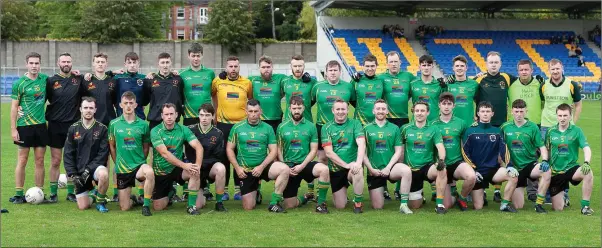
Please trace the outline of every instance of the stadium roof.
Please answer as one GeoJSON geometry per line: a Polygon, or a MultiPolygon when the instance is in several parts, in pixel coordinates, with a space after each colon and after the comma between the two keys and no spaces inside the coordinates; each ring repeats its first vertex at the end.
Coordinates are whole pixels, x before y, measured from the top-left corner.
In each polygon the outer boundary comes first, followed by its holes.
{"type": "Polygon", "coordinates": [[[403,13],[412,13],[416,11],[431,11],[454,10],[462,9],[464,11],[491,13],[503,11],[516,12],[533,12],[537,10],[546,9],[556,10],[565,13],[575,13],[600,12],[601,8],[601,0],[563,1],[338,1],[319,0],[311,2],[317,12],[328,8],[357,9],[370,10],[394,10],[403,13]]]}

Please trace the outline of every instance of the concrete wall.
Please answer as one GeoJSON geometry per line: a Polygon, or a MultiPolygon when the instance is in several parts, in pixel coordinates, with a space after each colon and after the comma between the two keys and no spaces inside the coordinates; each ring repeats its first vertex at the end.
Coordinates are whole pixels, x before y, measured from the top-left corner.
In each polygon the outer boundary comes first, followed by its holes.
{"type": "MultiPolygon", "coordinates": [[[[42,57],[42,67],[56,67],[56,58],[60,53],[67,52],[73,56],[73,68],[86,71],[90,70],[93,55],[98,52],[106,53],[109,57],[109,68],[114,69],[123,67],[124,55],[129,52],[136,52],[140,56],[141,68],[147,68],[143,72],[157,68],[157,55],[163,51],[171,54],[174,68],[188,67],[187,51],[190,43],[177,41],[124,44],[105,44],[82,42],[49,41],[41,42],[22,42],[2,41],[0,45],[0,67],[25,67],[24,59],[27,53],[34,51],[38,52],[42,57]]],[[[293,54],[302,54],[307,62],[316,62],[316,43],[284,43],[282,44],[255,44],[250,51],[237,53],[241,64],[255,64],[259,57],[265,54],[271,56],[276,64],[288,64],[293,54]]],[[[203,44],[204,49],[203,60],[204,65],[211,68],[223,68],[229,53],[226,48],[216,44],[203,44]]]]}
{"type": "Polygon", "coordinates": [[[529,20],[507,19],[446,19],[442,18],[422,19],[418,19],[417,24],[410,24],[409,19],[407,18],[389,17],[367,18],[336,18],[324,16],[322,19],[328,26],[333,25],[335,29],[379,29],[385,24],[399,24],[406,32],[406,37],[413,38],[413,30],[421,25],[442,26],[446,29],[451,30],[476,30],[499,31],[573,31],[578,34],[587,35],[587,31],[592,30],[595,26],[600,24],[600,20],[529,20]]]}

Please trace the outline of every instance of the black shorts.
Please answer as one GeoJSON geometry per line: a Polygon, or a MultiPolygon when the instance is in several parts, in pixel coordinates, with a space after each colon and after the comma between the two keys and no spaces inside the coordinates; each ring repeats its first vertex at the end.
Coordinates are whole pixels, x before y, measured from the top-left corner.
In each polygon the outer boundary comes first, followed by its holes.
{"type": "Polygon", "coordinates": [[[447,174],[447,184],[449,184],[453,183],[454,180],[456,180],[458,179],[453,177],[455,176],[453,176],[459,165],[465,161],[462,160],[461,160],[449,165],[448,164],[446,168],[447,174]]]}
{"type": "Polygon", "coordinates": [[[206,187],[210,184],[214,183],[215,179],[210,178],[209,175],[210,172],[212,168],[215,163],[220,162],[218,161],[212,161],[207,163],[203,162],[201,166],[201,189],[206,187]]]}
{"type": "Polygon", "coordinates": [[[278,126],[282,123],[282,119],[278,119],[280,120],[261,120],[264,122],[268,124],[273,128],[274,132],[275,133],[276,133],[278,126]]]}
{"type": "Polygon", "coordinates": [[[494,184],[492,180],[494,176],[497,172],[499,169],[499,167],[495,168],[493,168],[488,170],[484,175],[482,172],[483,181],[482,179],[481,183],[476,182],[473,188],[473,190],[486,189],[489,187],[489,184],[494,184]]]}
{"type": "Polygon", "coordinates": [[[340,170],[336,172],[330,171],[329,174],[330,172],[331,188],[333,194],[343,188],[346,188],[350,186],[350,183],[348,179],[349,170],[344,168],[340,168],[340,170]]]}
{"type": "Polygon", "coordinates": [[[149,130],[151,130],[158,125],[162,123],[162,121],[158,121],[148,120],[149,122],[149,130]]]}
{"type": "Polygon", "coordinates": [[[433,165],[429,164],[428,164],[416,170],[412,169],[412,180],[410,190],[410,192],[416,192],[423,189],[424,183],[424,181],[427,181],[430,185],[430,183],[434,182],[428,178],[428,172],[430,168],[433,165]]]}
{"type": "Polygon", "coordinates": [[[313,174],[313,169],[318,162],[314,161],[310,161],[298,175],[294,176],[289,176],[289,180],[283,193],[283,197],[286,198],[296,197],[298,193],[298,190],[301,184],[301,181],[304,180],[310,184],[316,178],[313,174]]]}
{"type": "Polygon", "coordinates": [[[317,133],[318,139],[318,150],[324,150],[322,146],[322,141],[321,132],[323,125],[316,124],[317,133]]]}
{"type": "Polygon", "coordinates": [[[184,118],[183,120],[183,124],[184,126],[188,126],[196,124],[199,124],[199,118],[194,118],[195,117],[191,118],[184,118]]]}
{"type": "Polygon", "coordinates": [[[366,179],[368,187],[368,190],[371,190],[383,187],[386,187],[387,183],[387,180],[392,183],[396,183],[398,181],[395,181],[388,178],[390,177],[378,177],[369,175],[369,172],[365,172],[367,173],[367,177],[366,179]]]}
{"type": "Polygon", "coordinates": [[[530,175],[536,164],[537,166],[538,162],[536,161],[526,166],[521,170],[519,172],[517,187],[517,188],[526,187],[527,187],[527,179],[536,180],[539,178],[531,178],[530,175]]]}
{"type": "Polygon", "coordinates": [[[49,121],[48,124],[48,146],[52,147],[53,148],[63,148],[66,140],[67,134],[69,127],[75,122],[55,122],[49,121]]]}
{"type": "Polygon", "coordinates": [[[394,124],[400,128],[404,125],[410,122],[408,118],[387,118],[388,121],[394,124]]]}
{"type": "Polygon", "coordinates": [[[572,180],[573,176],[580,167],[581,166],[576,166],[570,169],[569,169],[562,174],[559,174],[552,176],[549,188],[550,194],[552,197],[564,191],[564,190],[569,188],[569,182],[575,186],[577,185],[581,182],[572,180]]]}
{"type": "Polygon", "coordinates": [[[22,147],[44,147],[48,145],[48,140],[49,136],[47,127],[45,122],[41,124],[32,125],[24,126],[18,126],[17,129],[19,136],[20,142],[12,142],[15,144],[22,147]]]}
{"type": "Polygon", "coordinates": [[[167,175],[155,175],[155,185],[153,191],[152,199],[157,200],[168,196],[170,191],[173,189],[173,183],[175,182],[183,186],[186,182],[182,177],[183,173],[183,169],[179,167],[175,167],[172,172],[167,175]]]}
{"type": "MultiPolygon", "coordinates": [[[[272,163],[269,164],[269,165],[265,167],[260,176],[261,177],[254,177],[251,172],[246,172],[247,177],[243,179],[238,178],[238,179],[240,183],[240,189],[241,195],[244,195],[250,193],[257,190],[261,179],[267,182],[270,181],[269,175],[269,171],[271,167],[272,163]]],[[[236,173],[235,171],[234,169],[234,173],[236,173]]]]}
{"type": "Polygon", "coordinates": [[[135,182],[136,180],[140,182],[142,182],[143,181],[137,179],[136,176],[137,173],[140,168],[140,164],[136,169],[129,173],[116,173],[117,184],[117,188],[120,190],[125,189],[131,187],[135,187],[135,182]]]}

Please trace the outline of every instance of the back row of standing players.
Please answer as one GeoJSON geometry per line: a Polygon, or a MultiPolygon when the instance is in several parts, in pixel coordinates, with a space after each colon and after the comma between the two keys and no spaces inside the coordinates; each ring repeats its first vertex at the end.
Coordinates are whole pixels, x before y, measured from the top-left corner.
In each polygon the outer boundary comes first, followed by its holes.
{"type": "MultiPolygon", "coordinates": [[[[262,110],[261,119],[276,131],[279,124],[291,118],[289,100],[284,113],[280,107],[281,98],[289,99],[293,96],[300,96],[304,104],[303,120],[313,122],[311,106],[317,103],[316,137],[323,137],[321,128],[334,120],[334,103],[338,100],[351,103],[355,108],[355,117],[364,127],[375,121],[373,110],[377,99],[383,99],[387,106],[387,121],[399,127],[408,123],[408,102],[427,102],[430,107],[428,122],[437,121],[439,110],[439,95],[446,90],[453,94],[455,106],[453,115],[467,123],[473,123],[475,103],[484,100],[491,102],[495,114],[490,124],[500,126],[507,118],[508,99],[525,99],[530,108],[528,119],[539,125],[541,117],[542,129],[553,127],[555,123],[556,106],[563,103],[575,104],[574,120],[576,121],[581,110],[579,86],[562,76],[562,64],[556,60],[550,61],[551,79],[545,81],[531,76],[532,66],[528,60],[518,63],[519,78],[498,71],[501,65],[500,55],[492,51],[487,57],[488,73],[473,80],[466,78],[466,59],[461,56],[454,58],[454,76],[436,80],[431,75],[433,64],[432,56],[423,56],[419,59],[421,75],[418,79],[409,72],[400,72],[400,56],[394,52],[387,53],[387,72],[375,76],[377,62],[374,56],[368,55],[363,59],[364,73],[354,75],[354,83],[340,81],[341,65],[333,60],[326,65],[325,81],[317,83],[305,71],[302,56],[294,56],[291,61],[292,76],[272,74],[272,62],[269,57],[262,57],[259,61],[260,76],[245,78],[239,75],[238,58],[228,57],[226,70],[216,78],[213,71],[201,65],[202,47],[194,43],[189,50],[190,67],[178,73],[172,73],[170,54],[161,53],[158,59],[159,73],[146,77],[138,73],[139,59],[135,53],[128,53],[125,58],[126,73],[115,75],[111,72],[105,72],[107,65],[107,55],[99,54],[94,57],[94,75],[88,80],[71,72],[71,56],[63,53],[57,62],[62,72],[46,79],[39,71],[39,54],[30,54],[26,59],[29,73],[13,86],[13,105],[11,109],[11,125],[13,140],[20,145],[16,176],[16,196],[10,199],[17,203],[23,201],[24,169],[30,147],[34,147],[36,156],[36,185],[42,187],[44,178],[43,157],[46,143],[50,146],[52,158],[50,174],[51,187],[50,202],[57,202],[56,184],[63,146],[70,126],[80,119],[80,98],[87,95],[97,98],[95,118],[106,125],[122,113],[122,93],[129,91],[134,93],[137,105],[135,112],[139,119],[145,120],[143,106],[151,104],[147,120],[152,130],[164,120],[162,112],[166,103],[174,103],[177,123],[183,112],[185,125],[192,125],[199,122],[199,109],[202,104],[213,102],[216,109],[217,128],[224,137],[233,137],[230,132],[236,123],[247,122],[248,99],[257,99],[262,110]],[[44,118],[44,104],[47,98],[49,102],[44,118]],[[20,106],[22,110],[21,117],[17,113],[20,106]]],[[[341,167],[336,165],[338,160],[322,149],[333,144],[319,144],[318,160],[329,167],[336,207],[343,207],[340,189],[348,187],[347,180],[339,178],[335,186],[333,177],[341,167]]],[[[270,205],[269,210],[283,211],[278,201],[283,191],[277,189],[270,205]]],[[[162,156],[155,156],[153,166],[155,175],[171,174],[160,169],[162,156]]],[[[355,212],[361,212],[362,186],[355,190],[355,212]]],[[[239,173],[234,173],[236,189],[235,198],[241,195],[239,173]]],[[[311,186],[308,194],[300,197],[297,203],[314,199],[311,186]]],[[[444,212],[441,194],[437,193],[437,212],[444,212]]],[[[327,212],[325,203],[318,197],[317,212],[327,212]]],[[[229,197],[226,187],[224,192],[218,192],[218,203],[229,197]]],[[[230,166],[225,166],[225,185],[229,185],[230,166]]],[[[403,203],[409,196],[399,193],[399,184],[395,194],[403,203]]],[[[68,199],[74,201],[73,187],[68,187],[68,199]]],[[[320,188],[328,188],[328,180],[319,180],[320,188]]],[[[353,175],[357,175],[356,167],[348,176],[349,181],[355,181],[353,175]]],[[[338,143],[335,149],[349,145],[338,138],[338,143]]],[[[115,169],[118,175],[132,170],[122,170],[117,165],[115,169]]],[[[139,187],[139,193],[146,198],[150,194],[139,187]]],[[[297,161],[305,167],[309,161],[297,161]]],[[[233,160],[221,160],[225,165],[233,160]]],[[[254,197],[260,203],[260,193],[254,197]]],[[[295,168],[295,162],[288,166],[295,168]]],[[[104,199],[103,193],[98,199],[104,199]]]]}

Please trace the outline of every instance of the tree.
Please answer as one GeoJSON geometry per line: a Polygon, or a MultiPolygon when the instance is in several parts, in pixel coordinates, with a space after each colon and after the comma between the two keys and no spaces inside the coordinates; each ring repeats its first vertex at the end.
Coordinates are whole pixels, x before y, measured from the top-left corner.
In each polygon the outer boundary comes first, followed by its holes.
{"type": "Polygon", "coordinates": [[[277,27],[276,26],[277,36],[279,40],[295,40],[299,39],[299,34],[300,28],[296,23],[292,23],[287,21],[281,25],[277,27]]]}
{"type": "Polygon", "coordinates": [[[166,19],[171,3],[167,2],[123,1],[119,2],[113,1],[79,1],[75,2],[63,1],[39,1],[34,5],[39,12],[40,20],[39,27],[40,35],[50,38],[84,38],[100,42],[118,42],[131,41],[142,38],[161,38],[161,31],[163,23],[166,19]]]}
{"type": "MultiPolygon", "coordinates": [[[[303,3],[295,1],[274,1],[274,21],[277,32],[276,39],[281,40],[290,40],[290,37],[297,37],[300,35],[289,33],[299,29],[296,24],[296,20],[298,19],[303,3]],[[283,34],[287,37],[283,37],[279,34],[283,34]],[[283,25],[286,27],[279,27],[283,25]]],[[[256,38],[273,38],[272,33],[272,25],[270,1],[254,1],[252,7],[253,11],[252,16],[255,29],[255,34],[256,38]]]]}
{"type": "Polygon", "coordinates": [[[19,39],[34,35],[36,23],[36,14],[35,10],[31,4],[27,2],[8,0],[3,1],[0,13],[1,25],[1,39],[5,39],[18,41],[19,39]]]}
{"type": "Polygon", "coordinates": [[[72,37],[82,38],[77,27],[80,22],[80,17],[78,13],[79,9],[77,2],[63,1],[36,1],[35,7],[39,15],[39,30],[38,35],[43,37],[60,39],[61,38],[74,38],[72,37]]]}
{"type": "Polygon", "coordinates": [[[110,42],[134,40],[141,38],[162,38],[162,26],[167,17],[168,12],[171,4],[168,2],[152,2],[130,1],[117,2],[107,1],[85,1],[77,3],[80,5],[79,12],[81,19],[80,31],[82,36],[91,39],[101,42],[110,42]]]}
{"type": "Polygon", "coordinates": [[[314,8],[309,5],[309,2],[304,2],[303,7],[298,20],[297,23],[300,27],[300,37],[306,39],[311,39],[315,40],[317,37],[317,29],[315,13],[314,8]]]}
{"type": "Polygon", "coordinates": [[[254,33],[251,15],[248,11],[248,5],[242,1],[226,0],[218,0],[209,4],[210,11],[208,24],[205,27],[204,37],[210,42],[220,44],[226,47],[230,53],[236,54],[240,51],[246,50],[250,50],[251,46],[254,42],[254,33]]]}

